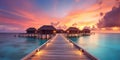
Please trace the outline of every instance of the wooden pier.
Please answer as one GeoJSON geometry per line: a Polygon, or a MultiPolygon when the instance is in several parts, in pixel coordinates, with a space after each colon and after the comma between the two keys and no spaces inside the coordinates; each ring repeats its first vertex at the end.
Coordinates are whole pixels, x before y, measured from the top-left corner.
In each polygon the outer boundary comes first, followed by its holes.
{"type": "Polygon", "coordinates": [[[36,49],[32,52],[21,59],[22,60],[98,60],[96,58],[87,52],[83,49],[78,46],[73,42],[65,37],[61,34],[56,34],[56,36],[49,40],[41,46],[36,49]]]}
{"type": "Polygon", "coordinates": [[[49,39],[53,37],[54,36],[56,35],[54,34],[33,34],[21,33],[22,34],[18,34],[15,36],[22,37],[28,37],[32,38],[45,39],[49,39]]]}

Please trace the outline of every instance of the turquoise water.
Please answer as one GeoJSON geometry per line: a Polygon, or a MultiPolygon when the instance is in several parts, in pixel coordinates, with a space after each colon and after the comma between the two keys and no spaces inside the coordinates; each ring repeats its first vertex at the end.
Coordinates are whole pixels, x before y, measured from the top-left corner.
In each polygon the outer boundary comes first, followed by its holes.
{"type": "Polygon", "coordinates": [[[93,35],[89,36],[86,36],[78,38],[69,38],[72,40],[87,51],[94,56],[100,60],[120,60],[120,34],[118,33],[119,34],[115,33],[100,33],[98,34],[93,35]]]}
{"type": "Polygon", "coordinates": [[[43,40],[32,38],[26,38],[14,37],[15,34],[0,34],[0,60],[19,60],[29,53],[31,52],[38,47],[47,41],[48,40],[43,40]]]}

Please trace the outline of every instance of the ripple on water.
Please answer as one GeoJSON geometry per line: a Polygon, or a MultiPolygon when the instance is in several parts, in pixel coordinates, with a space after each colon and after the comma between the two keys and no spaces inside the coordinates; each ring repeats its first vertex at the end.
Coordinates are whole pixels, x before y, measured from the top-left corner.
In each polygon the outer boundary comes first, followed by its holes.
{"type": "Polygon", "coordinates": [[[114,34],[110,33],[106,33],[102,34],[97,34],[85,37],[80,37],[79,39],[73,40],[76,38],[72,39],[72,40],[78,44],[80,46],[86,50],[94,56],[101,60],[120,60],[120,46],[119,48],[120,42],[120,34],[118,33],[114,34]]]}
{"type": "Polygon", "coordinates": [[[0,34],[0,49],[1,47],[0,52],[0,60],[19,60],[26,55],[31,52],[36,48],[46,42],[48,40],[43,40],[45,41],[41,40],[40,40],[32,38],[24,38],[14,37],[14,34],[7,34],[9,35],[5,34],[0,34]]]}

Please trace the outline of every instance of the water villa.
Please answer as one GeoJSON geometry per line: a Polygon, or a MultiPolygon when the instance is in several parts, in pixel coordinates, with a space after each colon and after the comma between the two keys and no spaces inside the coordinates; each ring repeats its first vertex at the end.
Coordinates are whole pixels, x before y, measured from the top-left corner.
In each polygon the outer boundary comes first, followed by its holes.
{"type": "Polygon", "coordinates": [[[70,27],[66,30],[67,36],[68,37],[76,37],[81,36],[79,35],[81,31],[77,28],[75,27],[70,27]]]}
{"type": "Polygon", "coordinates": [[[40,38],[43,38],[45,35],[45,39],[49,39],[50,38],[56,34],[56,28],[55,28],[51,25],[44,25],[38,29],[37,32],[40,36],[40,38]]]}
{"type": "Polygon", "coordinates": [[[90,29],[83,29],[82,32],[83,34],[81,35],[85,36],[89,36],[91,32],[90,29]]]}
{"type": "Polygon", "coordinates": [[[26,31],[26,33],[20,34],[19,33],[19,37],[31,37],[43,39],[49,39],[56,34],[56,28],[55,28],[51,25],[44,25],[42,26],[38,29],[38,30],[32,27],[28,28],[26,31]]]}
{"type": "Polygon", "coordinates": [[[68,37],[72,37],[85,36],[85,34],[91,33],[90,32],[90,30],[88,29],[83,29],[82,31],[75,27],[70,27],[65,31],[61,29],[56,29],[54,26],[50,25],[44,25],[42,26],[38,29],[32,28],[34,27],[31,27],[27,29],[25,34],[21,34],[18,36],[27,37],[31,37],[44,39],[48,39],[48,41],[41,46],[37,48],[33,51],[21,59],[24,60],[75,60],[73,59],[78,60],[97,60],[97,58],[96,58],[83,49],[73,42],[67,38],[68,37]],[[83,35],[81,35],[82,33],[83,35]],[[65,36],[66,36],[67,36],[66,38],[65,36]]]}
{"type": "Polygon", "coordinates": [[[64,33],[65,36],[70,37],[76,37],[85,36],[89,36],[91,33],[90,29],[86,29],[80,30],[78,28],[74,27],[70,27],[66,30],[65,31],[61,29],[56,29],[54,26],[50,25],[44,25],[42,26],[38,29],[38,30],[33,27],[31,27],[27,29],[25,34],[19,34],[20,37],[32,37],[44,39],[49,39],[53,37],[56,33],[64,33]]]}
{"type": "Polygon", "coordinates": [[[33,27],[31,27],[27,29],[26,32],[26,33],[31,34],[35,34],[37,30],[33,27]]]}

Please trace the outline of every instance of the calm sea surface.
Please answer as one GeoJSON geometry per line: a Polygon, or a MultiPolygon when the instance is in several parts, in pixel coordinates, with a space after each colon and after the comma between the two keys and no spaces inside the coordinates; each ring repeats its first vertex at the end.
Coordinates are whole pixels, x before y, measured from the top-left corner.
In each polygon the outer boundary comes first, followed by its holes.
{"type": "Polygon", "coordinates": [[[0,60],[19,60],[29,53],[33,51],[33,50],[41,45],[47,41],[48,40],[43,40],[32,38],[26,38],[14,37],[15,34],[2,34],[1,32],[0,37],[0,60]]]}
{"type": "Polygon", "coordinates": [[[69,38],[72,40],[80,46],[86,50],[94,56],[100,60],[120,60],[120,33],[100,33],[98,34],[93,35],[89,36],[86,36],[78,38],[69,38]]]}
{"type": "MultiPolygon", "coordinates": [[[[103,33],[97,34],[97,33],[95,34],[90,36],[86,36],[78,38],[71,38],[73,41],[86,50],[94,56],[98,58],[100,60],[120,60],[120,34],[113,33],[115,34],[109,33],[103,33]]],[[[36,48],[38,47],[47,41],[48,40],[42,40],[31,38],[26,38],[14,37],[15,34],[0,34],[0,60],[19,60],[26,55],[32,51],[36,48]]]]}

